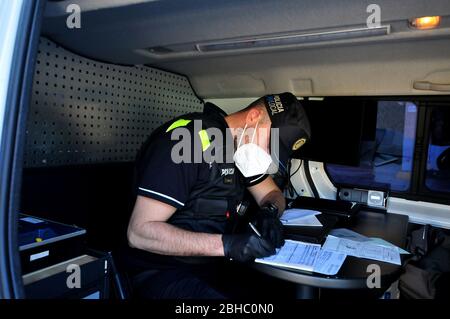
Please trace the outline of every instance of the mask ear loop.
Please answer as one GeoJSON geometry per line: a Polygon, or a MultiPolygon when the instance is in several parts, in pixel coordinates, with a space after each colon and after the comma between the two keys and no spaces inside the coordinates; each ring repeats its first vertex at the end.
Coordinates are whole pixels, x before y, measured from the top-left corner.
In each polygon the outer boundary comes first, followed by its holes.
{"type": "Polygon", "coordinates": [[[241,136],[239,140],[237,148],[239,148],[241,144],[243,137],[247,127],[247,124],[245,124],[243,131],[241,134],[241,136]]]}
{"type": "Polygon", "coordinates": [[[255,127],[254,132],[252,136],[251,142],[253,145],[254,138],[256,134],[257,128],[259,123],[259,119],[255,127]]]}
{"type": "MultiPolygon", "coordinates": [[[[284,170],[286,172],[289,174],[288,170],[284,165],[279,158],[275,152],[274,155],[275,156],[278,163],[284,170]]],[[[290,160],[289,158],[288,161],[290,160]]]]}

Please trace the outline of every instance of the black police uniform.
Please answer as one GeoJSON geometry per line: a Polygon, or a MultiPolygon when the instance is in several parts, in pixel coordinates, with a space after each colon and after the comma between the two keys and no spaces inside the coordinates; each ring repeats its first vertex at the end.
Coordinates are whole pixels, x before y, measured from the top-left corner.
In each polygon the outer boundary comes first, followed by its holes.
{"type": "MultiPolygon", "coordinates": [[[[245,188],[257,184],[265,179],[267,174],[248,179],[244,178],[233,163],[227,163],[226,159],[234,150],[234,141],[230,135],[225,139],[230,133],[222,111],[217,106],[206,102],[203,112],[184,115],[163,125],[153,132],[148,141],[144,144],[137,161],[137,194],[169,204],[177,209],[167,222],[173,225],[189,231],[220,234],[233,232],[237,218],[237,207],[244,195],[245,188]],[[171,156],[172,149],[180,141],[171,139],[172,131],[180,126],[189,131],[191,138],[191,158],[196,151],[201,153],[211,148],[217,152],[223,146],[223,163],[202,161],[199,163],[174,163],[171,156]],[[207,128],[216,128],[220,130],[224,139],[222,146],[208,136],[207,128]],[[194,120],[202,120],[201,131],[195,130],[194,120]]],[[[159,298],[180,298],[184,297],[213,298],[223,298],[222,293],[214,287],[216,278],[223,277],[222,269],[226,258],[212,257],[183,257],[159,255],[137,249],[127,248],[125,261],[134,283],[135,289],[141,297],[159,298]],[[219,276],[216,272],[222,272],[219,276]]]]}

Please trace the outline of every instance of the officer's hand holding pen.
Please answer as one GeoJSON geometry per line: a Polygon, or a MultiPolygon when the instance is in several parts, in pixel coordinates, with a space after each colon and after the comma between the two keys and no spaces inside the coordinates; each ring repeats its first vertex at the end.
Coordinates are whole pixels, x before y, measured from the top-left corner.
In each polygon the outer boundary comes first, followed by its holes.
{"type": "Polygon", "coordinates": [[[247,233],[239,234],[226,234],[222,235],[223,244],[225,257],[231,258],[234,260],[241,262],[248,262],[252,261],[256,258],[261,258],[269,256],[275,254],[275,246],[269,241],[264,238],[259,236],[252,231],[247,233]]]}
{"type": "Polygon", "coordinates": [[[278,217],[278,211],[266,207],[262,207],[257,214],[255,221],[253,225],[259,232],[261,236],[269,241],[277,248],[279,248],[284,245],[283,226],[278,217]]]}
{"type": "Polygon", "coordinates": [[[250,233],[223,235],[222,240],[223,240],[225,256],[241,262],[246,262],[251,261],[256,258],[266,257],[274,254],[276,248],[279,248],[284,245],[283,227],[278,217],[278,212],[264,207],[259,211],[255,220],[255,223],[249,222],[250,229],[250,233]]]}

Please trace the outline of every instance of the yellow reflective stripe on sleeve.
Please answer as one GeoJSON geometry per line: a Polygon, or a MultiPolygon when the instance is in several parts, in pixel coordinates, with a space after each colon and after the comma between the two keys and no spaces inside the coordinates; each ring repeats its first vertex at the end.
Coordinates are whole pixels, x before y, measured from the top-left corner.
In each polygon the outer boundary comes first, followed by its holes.
{"type": "Polygon", "coordinates": [[[191,122],[191,120],[179,119],[170,125],[166,131],[167,132],[168,132],[176,128],[180,127],[185,126],[191,122]]]}
{"type": "Polygon", "coordinates": [[[205,151],[210,145],[210,141],[207,133],[206,130],[202,130],[197,133],[199,134],[202,145],[202,151],[205,151]]]}

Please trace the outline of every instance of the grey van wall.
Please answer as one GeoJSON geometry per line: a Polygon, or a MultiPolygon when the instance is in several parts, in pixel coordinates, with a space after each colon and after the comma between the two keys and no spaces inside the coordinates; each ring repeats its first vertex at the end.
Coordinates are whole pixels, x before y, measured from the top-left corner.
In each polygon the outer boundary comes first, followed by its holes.
{"type": "Polygon", "coordinates": [[[39,167],[94,163],[133,161],[138,149],[155,128],[172,118],[183,114],[202,110],[202,102],[196,97],[187,78],[183,76],[144,66],[122,66],[98,62],[77,55],[64,49],[46,38],[41,38],[39,48],[33,86],[32,99],[29,112],[26,135],[25,167],[39,167]]]}

